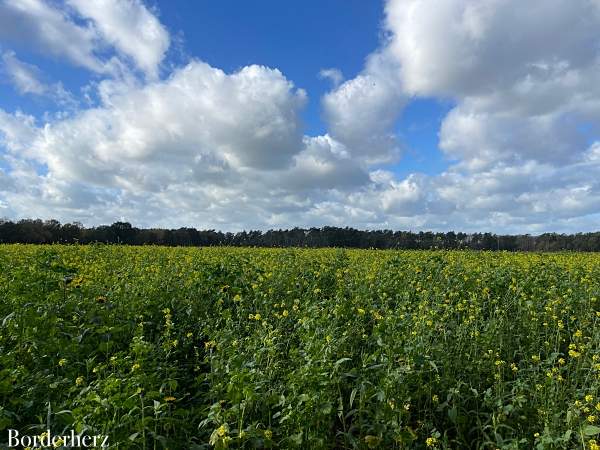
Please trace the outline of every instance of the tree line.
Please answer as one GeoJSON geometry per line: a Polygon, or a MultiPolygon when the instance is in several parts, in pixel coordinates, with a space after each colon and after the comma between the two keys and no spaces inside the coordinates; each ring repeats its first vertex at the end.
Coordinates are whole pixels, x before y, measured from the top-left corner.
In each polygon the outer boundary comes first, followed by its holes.
{"type": "Polygon", "coordinates": [[[347,227],[297,228],[262,231],[258,230],[235,232],[224,232],[213,230],[198,230],[194,228],[165,229],[153,228],[137,228],[126,222],[116,222],[111,225],[103,225],[95,227],[85,227],[79,223],[62,224],[55,220],[24,219],[15,222],[0,218],[0,243],[23,243],[44,244],[57,243],[76,244],[99,243],[139,245],[192,246],[245,246],[268,247],[330,247],[396,249],[460,249],[518,251],[600,251],[600,232],[569,234],[546,233],[536,236],[528,235],[500,235],[489,233],[435,232],[423,232],[380,230],[359,230],[347,227]]]}

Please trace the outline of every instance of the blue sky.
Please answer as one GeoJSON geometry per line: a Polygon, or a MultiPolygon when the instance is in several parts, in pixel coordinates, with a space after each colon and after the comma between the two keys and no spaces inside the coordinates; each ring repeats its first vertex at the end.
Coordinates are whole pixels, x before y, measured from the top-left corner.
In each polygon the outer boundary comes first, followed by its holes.
{"type": "Polygon", "coordinates": [[[0,1],[0,218],[39,217],[96,224],[125,219],[141,226],[190,226],[226,229],[334,225],[379,228],[514,232],[585,231],[595,229],[600,213],[600,139],[599,44],[600,6],[585,0],[484,3],[473,0],[445,0],[438,4],[424,0],[233,1],[53,0],[0,1]]]}

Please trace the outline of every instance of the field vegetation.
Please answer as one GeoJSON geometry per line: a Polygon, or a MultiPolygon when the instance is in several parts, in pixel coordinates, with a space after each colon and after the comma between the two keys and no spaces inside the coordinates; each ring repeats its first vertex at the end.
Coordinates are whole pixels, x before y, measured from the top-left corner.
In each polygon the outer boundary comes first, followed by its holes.
{"type": "Polygon", "coordinates": [[[6,442],[8,428],[39,435],[49,428],[57,435],[74,428],[79,433],[110,435],[111,448],[128,449],[290,448],[319,449],[415,448],[542,449],[600,449],[600,255],[556,252],[552,254],[455,251],[403,251],[132,247],[103,245],[75,246],[4,245],[0,247],[0,442],[6,442]]]}

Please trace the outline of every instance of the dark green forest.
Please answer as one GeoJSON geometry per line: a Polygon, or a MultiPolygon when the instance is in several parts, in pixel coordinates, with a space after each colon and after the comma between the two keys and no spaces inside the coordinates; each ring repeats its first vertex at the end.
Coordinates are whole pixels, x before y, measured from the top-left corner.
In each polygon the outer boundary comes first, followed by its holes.
{"type": "Polygon", "coordinates": [[[547,233],[535,236],[527,234],[521,235],[500,235],[489,233],[437,232],[422,232],[383,230],[359,230],[347,227],[297,228],[262,231],[256,230],[232,233],[213,230],[200,230],[193,228],[166,229],[150,228],[137,228],[126,222],[121,222],[94,227],[85,227],[79,223],[62,224],[55,220],[24,219],[16,222],[4,219],[0,221],[0,243],[26,243],[43,244],[56,243],[77,244],[99,243],[139,245],[192,246],[245,246],[268,247],[309,247],[313,248],[328,247],[392,249],[463,249],[509,251],[600,251],[600,232],[571,234],[547,233]]]}

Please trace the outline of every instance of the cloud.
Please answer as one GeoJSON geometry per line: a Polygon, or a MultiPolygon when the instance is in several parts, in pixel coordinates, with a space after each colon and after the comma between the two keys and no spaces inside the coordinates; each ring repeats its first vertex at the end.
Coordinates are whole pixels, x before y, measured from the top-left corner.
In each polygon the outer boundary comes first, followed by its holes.
{"type": "MultiPolygon", "coordinates": [[[[228,229],[336,225],[357,227],[511,232],[580,231],[596,229],[600,212],[600,39],[600,8],[597,2],[585,0],[509,0],[432,2],[421,0],[388,0],[380,46],[366,57],[363,70],[345,81],[336,69],[324,69],[320,75],[333,81],[332,88],[321,100],[327,131],[321,136],[305,136],[300,115],[309,97],[276,69],[251,65],[230,74],[197,60],[176,69],[164,80],[158,77],[170,36],[151,11],[138,1],[95,3],[72,0],[65,10],[34,0],[0,4],[0,37],[31,36],[30,42],[52,47],[54,53],[104,76],[97,84],[98,105],[44,121],[20,112],[0,112],[0,147],[4,147],[0,176],[2,210],[15,217],[38,216],[105,224],[121,217],[143,226],[192,226],[228,229]],[[405,171],[402,155],[405,144],[397,135],[398,121],[404,107],[417,98],[443,98],[455,105],[445,116],[438,131],[439,147],[449,166],[439,173],[396,175],[405,171]],[[132,64],[147,77],[121,77],[132,64]],[[46,37],[41,28],[58,31],[46,37]]],[[[32,94],[45,88],[23,82],[32,94]]],[[[42,79],[32,66],[21,63],[24,69],[42,79]]]]}
{"type": "Polygon", "coordinates": [[[323,69],[319,72],[319,76],[321,79],[330,80],[334,87],[338,87],[344,79],[344,77],[340,69],[334,68],[326,68],[328,69],[323,69]]]}
{"type": "Polygon", "coordinates": [[[132,58],[140,69],[153,78],[158,77],[158,68],[170,44],[169,33],[154,15],[138,0],[102,0],[98,1],[80,0],[68,0],[69,5],[75,8],[81,16],[92,20],[103,39],[124,54],[132,58]]]}
{"type": "Polygon", "coordinates": [[[356,77],[345,82],[324,96],[322,101],[325,119],[329,127],[329,135],[346,146],[353,157],[370,164],[393,161],[399,156],[400,148],[392,128],[402,108],[407,103],[407,97],[400,88],[395,64],[379,52],[369,56],[365,69],[356,77]]]}
{"type": "Polygon", "coordinates": [[[43,55],[49,54],[58,58],[65,58],[73,64],[103,75],[120,76],[128,70],[127,65],[109,51],[112,47],[117,50],[118,55],[124,55],[131,58],[139,68],[152,78],[157,78],[158,68],[169,46],[170,40],[168,32],[153,14],[138,0],[103,0],[96,2],[68,0],[68,6],[61,3],[52,4],[39,0],[15,0],[0,2],[0,39],[5,39],[21,45],[26,44],[33,50],[43,55]],[[86,23],[82,23],[83,19],[89,19],[86,23]]]}
{"type": "Polygon", "coordinates": [[[50,84],[45,83],[42,79],[43,75],[37,66],[20,61],[13,51],[7,51],[2,54],[1,59],[4,66],[0,66],[0,73],[4,72],[20,94],[26,94],[51,98],[62,107],[73,108],[76,106],[77,102],[71,93],[64,88],[61,82],[50,84]]]}
{"type": "Polygon", "coordinates": [[[7,51],[2,54],[2,61],[6,72],[19,92],[23,94],[31,94],[42,95],[47,92],[47,86],[39,80],[39,70],[36,66],[22,62],[18,59],[13,51],[7,51]]]}
{"type": "Polygon", "coordinates": [[[64,58],[77,65],[99,73],[106,73],[110,71],[107,62],[101,60],[95,53],[100,44],[97,39],[97,34],[93,28],[80,26],[73,21],[65,11],[53,7],[40,0],[17,0],[0,2],[0,38],[11,40],[18,43],[27,43],[31,48],[41,52],[46,52],[56,57],[64,58]]]}

